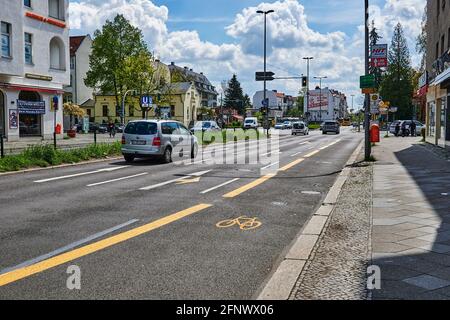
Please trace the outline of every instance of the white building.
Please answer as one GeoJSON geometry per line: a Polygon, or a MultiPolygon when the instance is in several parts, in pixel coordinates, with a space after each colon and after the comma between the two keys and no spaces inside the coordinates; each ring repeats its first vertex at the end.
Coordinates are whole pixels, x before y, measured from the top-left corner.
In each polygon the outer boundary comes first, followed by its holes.
{"type": "Polygon", "coordinates": [[[309,91],[309,104],[308,106],[305,98],[305,111],[310,113],[308,117],[310,121],[318,121],[337,120],[345,117],[348,115],[347,108],[348,108],[346,96],[338,91],[326,87],[321,90],[317,88],[309,91]]]}
{"type": "MultiPolygon", "coordinates": [[[[266,99],[268,99],[269,106],[269,117],[272,118],[278,118],[283,116],[283,112],[281,102],[282,104],[282,99],[280,100],[278,96],[277,91],[274,91],[266,90],[266,99]]],[[[253,108],[256,109],[260,110],[263,106],[264,94],[264,90],[261,90],[256,92],[253,97],[253,108]]]]}
{"type": "Polygon", "coordinates": [[[65,88],[66,93],[65,95],[65,99],[78,105],[82,105],[93,99],[93,89],[86,86],[84,80],[89,70],[89,58],[92,51],[92,39],[90,35],[84,35],[82,36],[74,36],[70,37],[70,86],[65,88]]]}
{"type": "Polygon", "coordinates": [[[62,106],[63,94],[63,86],[70,84],[69,55],[69,32],[67,21],[68,0],[0,0],[1,45],[0,58],[0,133],[6,136],[9,141],[16,141],[23,137],[35,136],[47,139],[53,138],[55,113],[53,107],[53,102],[57,96],[58,102],[58,111],[56,111],[56,124],[62,126],[63,116],[62,106]]]}

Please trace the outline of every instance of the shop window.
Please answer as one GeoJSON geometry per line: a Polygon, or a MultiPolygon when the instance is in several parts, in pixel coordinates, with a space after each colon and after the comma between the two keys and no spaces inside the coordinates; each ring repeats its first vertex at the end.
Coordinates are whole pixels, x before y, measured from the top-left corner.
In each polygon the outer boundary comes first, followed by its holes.
{"type": "Polygon", "coordinates": [[[65,70],[65,52],[64,45],[63,41],[59,38],[58,37],[54,37],[50,42],[50,68],[52,69],[61,70],[65,70]]]}
{"type": "Polygon", "coordinates": [[[11,57],[11,24],[5,22],[1,22],[1,56],[3,57],[7,57],[7,58],[11,57]]]}
{"type": "Polygon", "coordinates": [[[32,35],[29,33],[25,33],[24,35],[24,39],[25,45],[24,43],[25,55],[25,63],[28,64],[33,64],[33,58],[32,39],[32,35]]]}
{"type": "Polygon", "coordinates": [[[31,0],[24,0],[24,6],[31,8],[31,0]]]}
{"type": "Polygon", "coordinates": [[[5,97],[1,90],[0,92],[0,135],[2,135],[4,136],[6,132],[5,127],[5,97]]]}
{"type": "Polygon", "coordinates": [[[64,3],[64,1],[60,0],[48,0],[49,14],[50,17],[55,18],[59,20],[65,20],[64,3]]]}
{"type": "MultiPolygon", "coordinates": [[[[20,136],[42,136],[42,114],[36,114],[32,111],[28,112],[21,112],[19,115],[19,132],[20,136]]],[[[36,102],[41,101],[41,97],[37,92],[27,91],[21,91],[18,98],[23,101],[36,102]]]]}

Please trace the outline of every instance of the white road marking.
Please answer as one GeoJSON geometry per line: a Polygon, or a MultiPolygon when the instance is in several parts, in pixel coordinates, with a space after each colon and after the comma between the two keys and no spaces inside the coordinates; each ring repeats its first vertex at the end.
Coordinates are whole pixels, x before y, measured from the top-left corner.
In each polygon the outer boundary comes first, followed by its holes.
{"type": "Polygon", "coordinates": [[[123,177],[106,181],[95,183],[87,185],[87,187],[91,187],[101,185],[124,180],[133,178],[149,174],[146,172],[144,173],[142,173],[134,175],[123,177]]]}
{"type": "Polygon", "coordinates": [[[146,191],[155,189],[160,187],[163,186],[177,182],[181,180],[194,177],[198,177],[202,176],[211,171],[212,170],[206,170],[208,171],[203,171],[191,174],[178,178],[167,181],[157,184],[141,188],[138,190],[146,191]]]}
{"type": "Polygon", "coordinates": [[[111,172],[129,167],[127,166],[119,166],[117,167],[100,169],[98,170],[88,172],[84,172],[75,174],[68,175],[56,177],[45,179],[34,181],[36,183],[41,183],[59,180],[77,177],[88,175],[105,172],[111,172]]]}
{"type": "Polygon", "coordinates": [[[220,188],[232,183],[236,181],[240,180],[240,178],[236,178],[231,180],[214,187],[211,188],[203,191],[199,193],[204,194],[205,194],[220,188]]]}
{"type": "Polygon", "coordinates": [[[291,157],[294,157],[304,152],[305,151],[302,151],[298,152],[294,154],[291,155],[291,157]]]}
{"type": "Polygon", "coordinates": [[[276,162],[262,168],[260,169],[263,170],[268,169],[269,168],[280,163],[279,161],[277,162],[276,162]]]}
{"type": "Polygon", "coordinates": [[[96,239],[100,238],[108,234],[116,231],[139,221],[138,219],[134,219],[127,222],[95,234],[86,238],[73,243],[63,247],[51,252],[29,260],[15,266],[1,270],[0,274],[4,274],[12,271],[32,265],[36,263],[50,258],[70,250],[92,241],[96,239]]]}

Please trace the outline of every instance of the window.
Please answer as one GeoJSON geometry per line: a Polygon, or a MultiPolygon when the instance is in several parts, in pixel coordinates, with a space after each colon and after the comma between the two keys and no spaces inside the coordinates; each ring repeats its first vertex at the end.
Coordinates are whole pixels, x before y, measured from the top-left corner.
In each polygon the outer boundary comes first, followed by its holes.
{"type": "Polygon", "coordinates": [[[5,22],[1,22],[1,56],[4,57],[11,57],[11,24],[5,22]]]}
{"type": "Polygon", "coordinates": [[[24,0],[24,6],[31,8],[31,0],[24,0]]]}
{"type": "Polygon", "coordinates": [[[70,60],[70,69],[73,70],[75,69],[75,57],[71,57],[70,60]]]}
{"type": "Polygon", "coordinates": [[[55,18],[59,20],[65,20],[64,17],[64,9],[63,2],[60,0],[48,0],[49,14],[50,17],[55,18]]]}
{"type": "Polygon", "coordinates": [[[157,124],[152,122],[130,122],[126,127],[124,131],[126,134],[143,135],[155,135],[157,132],[157,124]]]}
{"type": "Polygon", "coordinates": [[[441,54],[443,55],[445,51],[445,35],[442,35],[441,38],[441,54]]]}
{"type": "Polygon", "coordinates": [[[59,38],[58,37],[54,37],[50,42],[50,68],[52,69],[61,70],[65,70],[66,61],[65,60],[65,52],[64,45],[63,41],[59,38]]]}
{"type": "Polygon", "coordinates": [[[448,46],[447,46],[449,50],[450,48],[450,27],[448,30],[448,46]]]}
{"type": "Polygon", "coordinates": [[[109,114],[108,110],[108,106],[107,105],[103,105],[102,108],[103,109],[102,112],[103,117],[108,117],[108,112],[109,114]]]}
{"type": "Polygon", "coordinates": [[[439,16],[440,12],[440,0],[437,0],[437,18],[439,16]]]}
{"type": "Polygon", "coordinates": [[[177,123],[163,123],[161,124],[162,134],[168,135],[179,134],[179,131],[177,123]]]}
{"type": "Polygon", "coordinates": [[[435,59],[436,61],[439,57],[439,42],[436,43],[435,59]]]}
{"type": "Polygon", "coordinates": [[[32,53],[32,35],[28,33],[26,33],[24,34],[25,50],[25,63],[28,64],[33,64],[32,53]]]}

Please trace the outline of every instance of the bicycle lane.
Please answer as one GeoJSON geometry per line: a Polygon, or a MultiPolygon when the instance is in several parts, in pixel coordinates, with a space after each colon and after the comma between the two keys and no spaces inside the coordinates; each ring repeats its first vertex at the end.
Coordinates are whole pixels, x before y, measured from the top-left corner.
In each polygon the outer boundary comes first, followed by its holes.
{"type": "MultiPolygon", "coordinates": [[[[215,205],[172,222],[162,228],[154,229],[145,236],[134,237],[125,242],[74,260],[69,263],[80,266],[82,272],[81,291],[68,291],[66,285],[68,264],[61,265],[35,276],[7,285],[7,290],[0,289],[0,296],[11,298],[82,298],[86,299],[95,298],[198,299],[238,299],[251,297],[268,274],[281,251],[292,241],[299,229],[308,218],[311,206],[319,201],[303,193],[296,194],[293,202],[291,191],[296,179],[288,172],[270,180],[258,187],[233,199],[225,199],[216,195],[207,196],[201,201],[215,205]],[[253,230],[245,231],[236,226],[217,229],[216,223],[230,218],[234,219],[241,215],[259,218],[263,225],[253,230]]],[[[312,159],[303,162],[301,168],[310,175],[323,174],[323,170],[312,159]]],[[[313,180],[325,188],[333,182],[331,177],[323,177],[328,181],[313,180]]],[[[333,152],[327,154],[325,149],[324,156],[329,158],[333,152]]]]}

